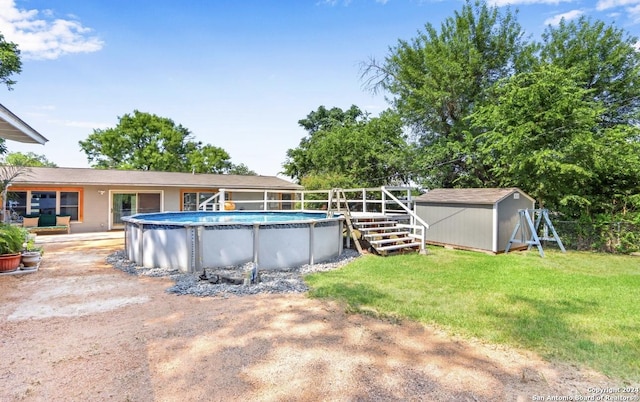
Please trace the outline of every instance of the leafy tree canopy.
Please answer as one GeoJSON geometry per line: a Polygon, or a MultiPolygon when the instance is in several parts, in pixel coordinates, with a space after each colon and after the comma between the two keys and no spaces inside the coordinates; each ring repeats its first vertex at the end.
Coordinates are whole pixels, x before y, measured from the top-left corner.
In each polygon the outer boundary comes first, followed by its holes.
{"type": "Polygon", "coordinates": [[[558,27],[548,27],[543,36],[540,54],[540,62],[547,63],[571,70],[572,77],[580,86],[589,91],[588,96],[603,106],[602,113],[597,123],[608,128],[617,124],[632,124],[638,122],[640,101],[640,53],[635,49],[638,39],[613,26],[607,26],[601,21],[593,21],[583,16],[579,20],[568,22],[562,20],[558,27]]]}
{"type": "Polygon", "coordinates": [[[400,40],[381,64],[374,59],[366,65],[363,76],[367,78],[367,84],[372,91],[384,90],[392,95],[391,100],[393,106],[412,129],[423,148],[421,153],[425,184],[430,187],[442,187],[482,185],[485,181],[484,167],[477,164],[472,157],[476,151],[468,148],[474,143],[467,137],[473,134],[466,119],[476,106],[487,102],[489,90],[494,83],[516,71],[522,70],[532,62],[533,46],[525,46],[522,40],[523,32],[513,13],[509,11],[502,13],[496,8],[490,8],[484,3],[467,1],[460,11],[442,23],[439,31],[430,24],[411,41],[400,40]]]}
{"type": "Polygon", "coordinates": [[[226,173],[235,166],[230,161],[230,155],[221,148],[195,141],[189,131],[181,125],[177,125],[170,119],[136,110],[131,114],[126,114],[120,118],[117,127],[105,129],[97,129],[84,141],[79,142],[81,148],[86,154],[89,162],[93,162],[93,166],[99,168],[208,173],[226,173]]]}
{"type": "Polygon", "coordinates": [[[16,44],[11,42],[7,42],[2,34],[0,34],[0,82],[6,85],[9,90],[11,90],[13,85],[17,82],[10,78],[12,75],[21,73],[21,65],[20,52],[16,44]]]}
{"type": "Polygon", "coordinates": [[[13,152],[6,155],[4,159],[6,164],[18,166],[41,167],[57,167],[57,165],[46,158],[46,156],[37,154],[33,152],[22,153],[18,152],[13,152]]]}
{"type": "Polygon", "coordinates": [[[400,40],[382,63],[372,60],[365,65],[363,77],[371,90],[388,92],[391,104],[416,137],[419,150],[415,158],[422,171],[418,181],[426,187],[467,187],[518,186],[532,194],[544,205],[574,215],[625,211],[640,205],[640,159],[640,54],[636,49],[637,40],[620,29],[584,18],[547,27],[540,42],[525,41],[515,13],[478,2],[467,1],[460,10],[442,23],[439,30],[429,24],[411,40],[400,40]]]}
{"type": "Polygon", "coordinates": [[[257,175],[257,173],[244,164],[240,163],[242,164],[232,165],[228,172],[228,174],[241,175],[253,175],[253,176],[257,175]]]}
{"type": "Polygon", "coordinates": [[[347,112],[335,107],[329,110],[321,106],[318,110],[309,114],[306,119],[300,120],[300,125],[307,129],[309,135],[302,139],[298,148],[288,150],[284,166],[286,174],[302,183],[313,181],[324,181],[327,185],[344,187],[345,183],[354,186],[375,186],[408,181],[411,150],[406,140],[399,115],[387,111],[377,118],[370,118],[353,105],[347,112]]]}
{"type": "Polygon", "coordinates": [[[479,147],[486,165],[491,166],[490,172],[499,186],[518,186],[536,198],[540,206],[550,203],[552,207],[559,208],[558,202],[570,199],[587,203],[586,193],[588,185],[594,177],[593,166],[595,162],[598,134],[594,127],[599,111],[598,104],[586,96],[586,90],[573,80],[571,72],[551,65],[546,65],[533,72],[519,74],[494,87],[495,102],[479,107],[471,117],[474,128],[484,132],[478,139],[479,147]]]}

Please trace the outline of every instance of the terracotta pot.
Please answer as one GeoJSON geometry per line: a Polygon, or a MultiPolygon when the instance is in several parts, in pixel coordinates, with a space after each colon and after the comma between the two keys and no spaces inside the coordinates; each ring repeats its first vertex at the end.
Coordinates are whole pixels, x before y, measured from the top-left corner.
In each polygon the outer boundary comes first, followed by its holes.
{"type": "Polygon", "coordinates": [[[15,254],[8,254],[0,255],[0,272],[10,272],[16,270],[20,265],[22,255],[19,253],[15,254]]]}

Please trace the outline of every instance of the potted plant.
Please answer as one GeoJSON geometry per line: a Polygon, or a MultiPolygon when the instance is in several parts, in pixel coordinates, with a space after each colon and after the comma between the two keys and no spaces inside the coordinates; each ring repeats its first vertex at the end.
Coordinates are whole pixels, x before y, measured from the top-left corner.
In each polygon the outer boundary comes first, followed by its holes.
{"type": "Polygon", "coordinates": [[[0,227],[0,272],[8,272],[16,270],[20,265],[22,256],[21,253],[26,237],[26,231],[21,227],[3,224],[0,227]]]}
{"type": "Polygon", "coordinates": [[[41,257],[43,253],[43,247],[35,245],[35,239],[33,235],[28,235],[26,243],[24,245],[24,249],[22,252],[22,260],[23,269],[35,269],[40,261],[41,257]]]}

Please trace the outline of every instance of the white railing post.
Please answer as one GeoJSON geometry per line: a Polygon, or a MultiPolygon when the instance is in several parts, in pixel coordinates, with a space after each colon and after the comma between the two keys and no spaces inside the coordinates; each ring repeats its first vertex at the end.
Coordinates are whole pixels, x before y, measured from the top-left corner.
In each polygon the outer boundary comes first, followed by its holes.
{"type": "MultiPolygon", "coordinates": [[[[386,215],[386,195],[384,191],[381,191],[381,196],[382,206],[381,211],[382,209],[382,213],[386,215]]],[[[381,187],[381,190],[385,190],[385,186],[381,187]]]]}
{"type": "Polygon", "coordinates": [[[266,189],[263,193],[263,211],[267,211],[268,209],[268,192],[266,189]]]}
{"type": "MultiPolygon", "coordinates": [[[[221,188],[219,193],[220,195],[220,200],[218,204],[218,210],[224,209],[225,201],[225,195],[226,197],[225,190],[221,188]]],[[[215,211],[215,208],[214,209],[215,211]]]]}
{"type": "Polygon", "coordinates": [[[363,209],[362,207],[363,213],[365,213],[367,212],[366,193],[366,188],[363,188],[362,191],[362,199],[363,209]]]}

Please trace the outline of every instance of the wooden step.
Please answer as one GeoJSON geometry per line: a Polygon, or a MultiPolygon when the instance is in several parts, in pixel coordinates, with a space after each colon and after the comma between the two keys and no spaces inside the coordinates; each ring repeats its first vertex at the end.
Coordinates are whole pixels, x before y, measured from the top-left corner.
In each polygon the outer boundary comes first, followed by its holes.
{"type": "Polygon", "coordinates": [[[383,220],[379,221],[362,221],[364,222],[355,221],[353,222],[355,226],[361,226],[382,225],[395,225],[399,222],[395,221],[386,220],[383,220]]]}
{"type": "Polygon", "coordinates": [[[364,234],[364,237],[367,238],[381,237],[383,238],[392,236],[403,237],[410,234],[410,232],[406,231],[398,231],[396,232],[382,232],[376,233],[364,234]]]}
{"type": "Polygon", "coordinates": [[[421,247],[419,242],[412,242],[414,243],[409,243],[390,245],[389,246],[377,247],[375,248],[377,252],[388,251],[397,250],[407,248],[421,247]]]}
{"type": "Polygon", "coordinates": [[[403,241],[407,241],[412,242],[414,241],[414,238],[410,237],[402,237],[400,238],[388,238],[377,240],[372,240],[368,241],[372,246],[383,245],[385,244],[396,243],[403,241]]]}
{"type": "Polygon", "coordinates": [[[374,227],[356,228],[360,231],[364,233],[367,232],[374,232],[378,231],[382,232],[386,232],[390,230],[397,230],[399,229],[395,226],[382,226],[378,227],[374,227]]]}

